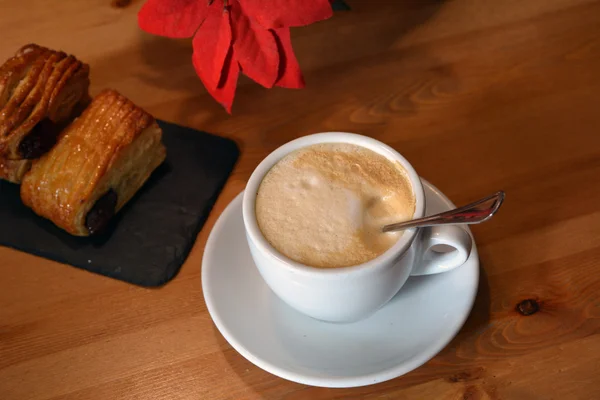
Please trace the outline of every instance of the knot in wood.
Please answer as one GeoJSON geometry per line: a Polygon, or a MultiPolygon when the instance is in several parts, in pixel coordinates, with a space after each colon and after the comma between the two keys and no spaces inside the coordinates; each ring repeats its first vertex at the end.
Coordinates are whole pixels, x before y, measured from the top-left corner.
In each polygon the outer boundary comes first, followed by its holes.
{"type": "Polygon", "coordinates": [[[539,311],[539,305],[537,301],[533,299],[526,299],[517,304],[516,309],[519,313],[525,316],[529,316],[539,311]]]}

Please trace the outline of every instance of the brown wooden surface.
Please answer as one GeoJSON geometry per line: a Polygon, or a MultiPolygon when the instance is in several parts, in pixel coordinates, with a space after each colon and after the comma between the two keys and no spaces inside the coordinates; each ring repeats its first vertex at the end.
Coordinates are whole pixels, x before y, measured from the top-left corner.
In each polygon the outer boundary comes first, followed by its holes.
{"type": "Polygon", "coordinates": [[[136,13],[142,1],[80,0],[1,0],[0,5],[0,59],[5,59],[24,43],[34,42],[72,52],[91,65],[93,94],[105,87],[115,87],[158,117],[236,139],[243,151],[240,161],[179,275],[161,290],[147,290],[0,247],[0,398],[4,400],[144,399],[600,399],[600,92],[600,0],[447,0],[349,1],[354,11],[336,14],[332,20],[293,31],[294,44],[309,86],[303,90],[264,89],[246,79],[241,80],[231,117],[207,95],[192,69],[190,43],[148,36],[136,27],[136,13]],[[201,258],[208,233],[225,206],[241,191],[254,166],[275,147],[295,137],[326,130],[343,130],[369,135],[389,143],[410,159],[417,170],[459,204],[503,187],[508,199],[496,219],[473,229],[480,251],[483,273],[474,311],[456,339],[428,364],[402,377],[370,387],[338,390],[314,388],[288,382],[260,370],[236,353],[215,329],[204,305],[200,280],[201,258]]]}

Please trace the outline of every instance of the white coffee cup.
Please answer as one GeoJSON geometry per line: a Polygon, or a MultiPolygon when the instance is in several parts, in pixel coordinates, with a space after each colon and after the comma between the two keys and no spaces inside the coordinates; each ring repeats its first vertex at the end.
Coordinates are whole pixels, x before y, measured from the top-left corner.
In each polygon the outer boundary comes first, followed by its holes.
{"type": "Polygon", "coordinates": [[[470,235],[459,226],[446,226],[406,230],[396,243],[384,253],[365,263],[348,267],[322,269],[301,264],[286,257],[269,244],[263,235],[256,220],[255,207],[257,191],[264,176],[276,163],[289,153],[304,147],[320,143],[347,143],[361,146],[381,154],[391,161],[400,163],[406,171],[410,180],[416,201],[414,218],[423,217],[426,209],[424,190],[419,177],[408,161],[392,148],[374,139],[360,135],[340,132],[329,132],[309,135],[284,144],[265,158],[253,172],[247,184],[243,197],[243,217],[247,239],[254,262],[263,278],[276,295],[293,308],[316,319],[333,322],[353,322],[369,316],[389,301],[402,287],[410,275],[426,275],[449,271],[465,263],[471,251],[472,243],[470,235]],[[454,250],[445,253],[433,251],[432,247],[440,244],[451,246],[454,250]]]}

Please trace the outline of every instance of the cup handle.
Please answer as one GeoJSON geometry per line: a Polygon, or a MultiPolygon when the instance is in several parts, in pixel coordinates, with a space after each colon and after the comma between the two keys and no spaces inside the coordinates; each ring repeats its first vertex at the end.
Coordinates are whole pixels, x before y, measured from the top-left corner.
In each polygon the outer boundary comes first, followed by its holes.
{"type": "Polygon", "coordinates": [[[420,250],[420,256],[415,263],[411,275],[413,276],[434,274],[449,271],[464,264],[467,260],[470,254],[472,246],[472,239],[469,233],[460,227],[455,225],[446,225],[423,228],[418,239],[416,239],[421,241],[420,250]],[[448,252],[438,252],[432,248],[437,245],[445,245],[454,248],[448,252]]]}

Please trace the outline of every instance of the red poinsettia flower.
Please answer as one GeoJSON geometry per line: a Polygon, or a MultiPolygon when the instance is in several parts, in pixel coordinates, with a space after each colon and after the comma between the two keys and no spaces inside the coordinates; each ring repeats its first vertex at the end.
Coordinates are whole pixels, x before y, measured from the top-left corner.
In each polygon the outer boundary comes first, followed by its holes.
{"type": "Polygon", "coordinates": [[[153,34],[174,38],[193,38],[193,54],[192,58],[195,69],[210,94],[230,112],[240,71],[260,84],[268,88],[275,86],[290,88],[303,88],[304,81],[296,58],[292,50],[289,28],[306,25],[331,17],[332,11],[329,0],[147,0],[138,14],[138,24],[144,30],[153,34]]]}

